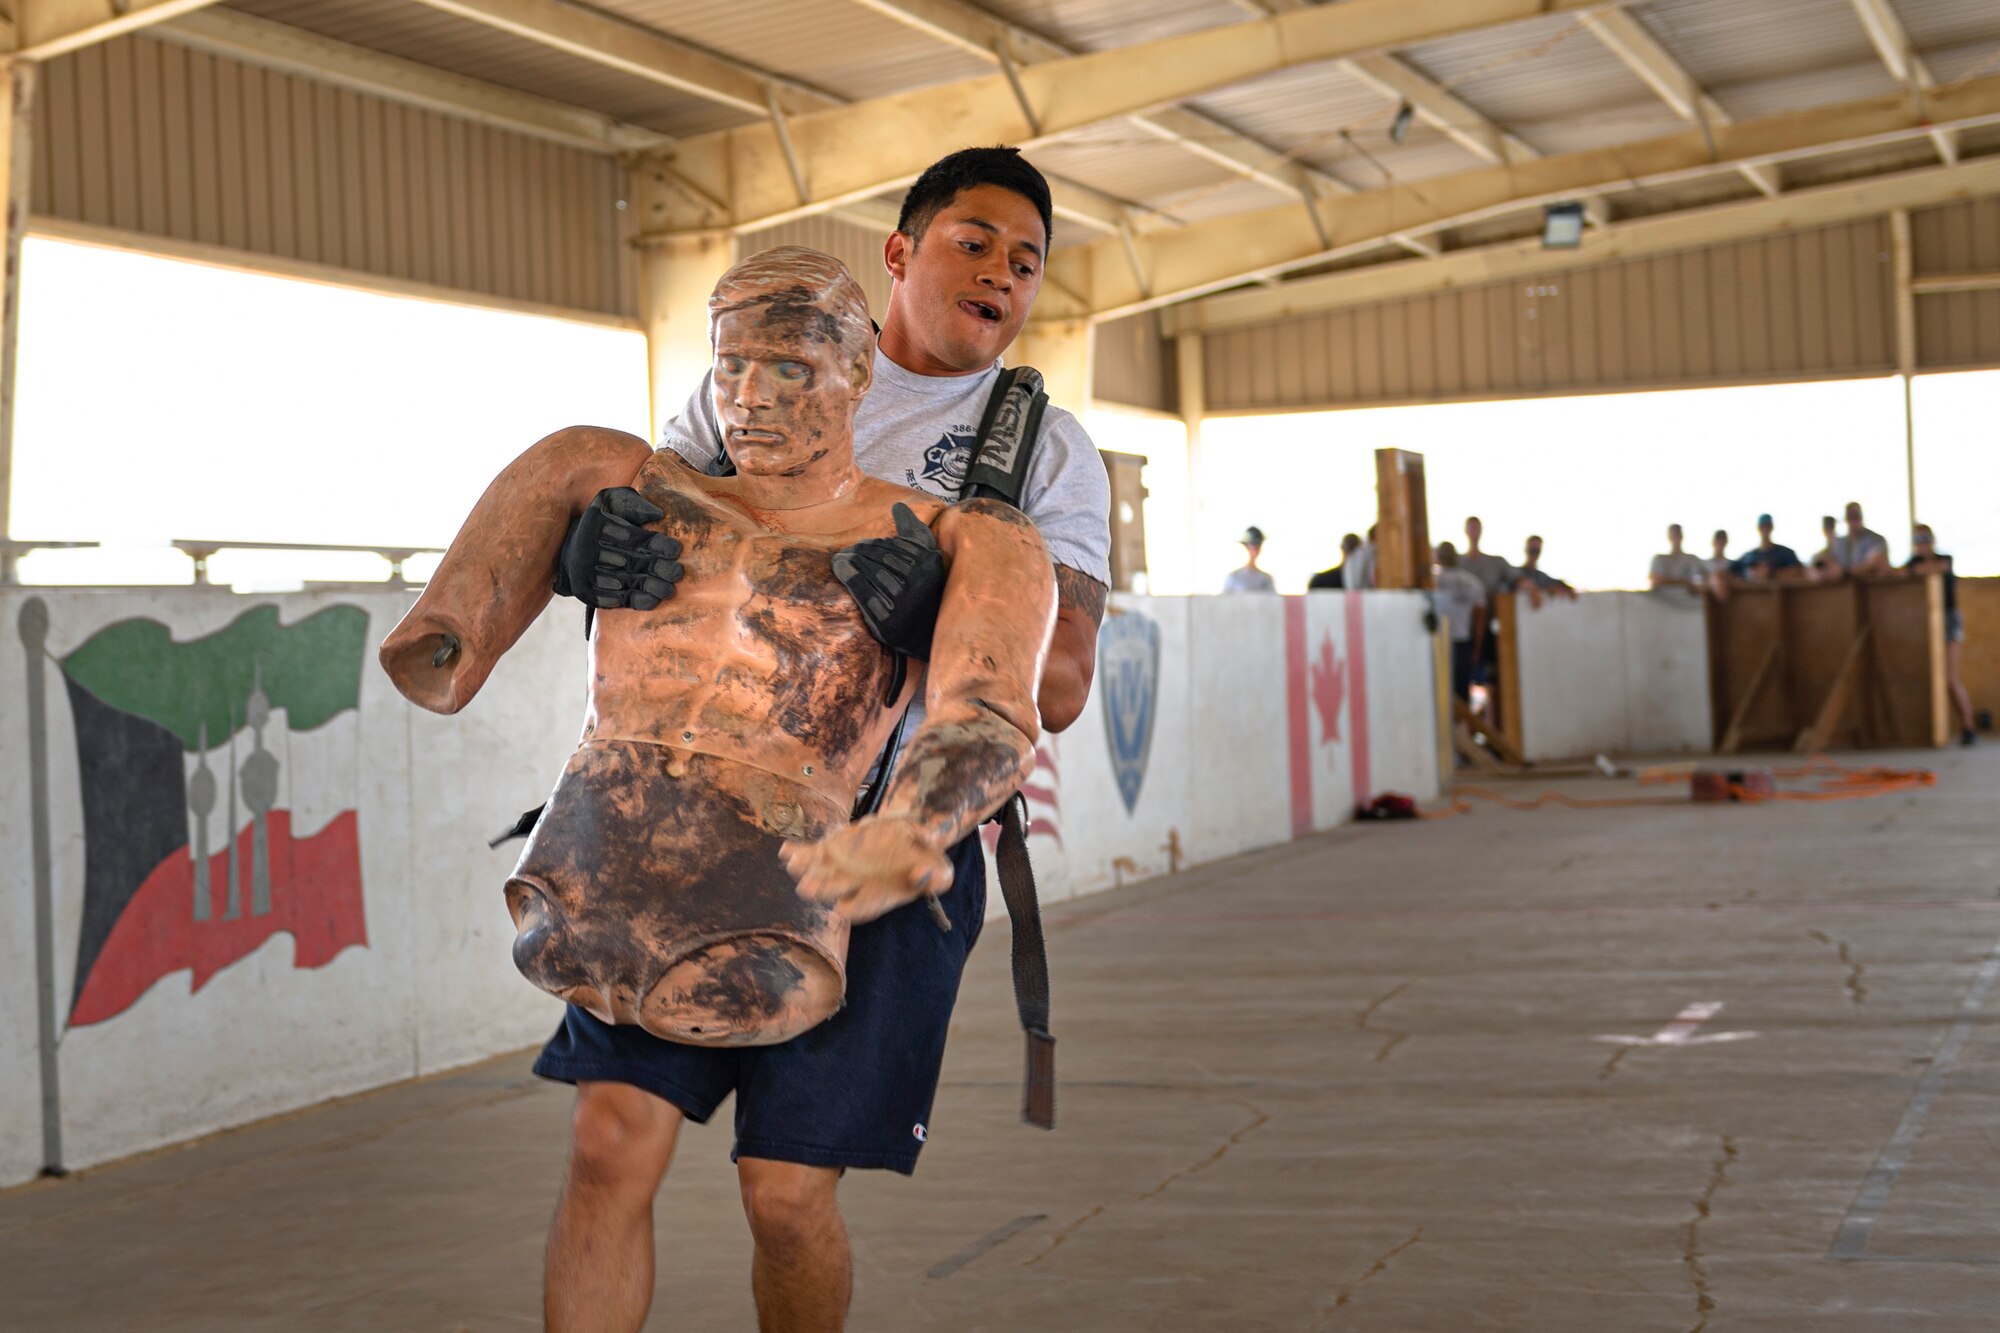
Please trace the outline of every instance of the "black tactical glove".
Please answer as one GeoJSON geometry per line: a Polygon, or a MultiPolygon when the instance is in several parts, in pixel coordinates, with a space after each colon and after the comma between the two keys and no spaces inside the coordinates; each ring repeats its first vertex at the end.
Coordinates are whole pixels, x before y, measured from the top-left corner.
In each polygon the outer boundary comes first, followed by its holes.
{"type": "Polygon", "coordinates": [[[898,532],[895,537],[865,540],[836,552],[832,558],[833,573],[854,597],[871,632],[888,648],[927,662],[946,579],[945,561],[932,532],[905,504],[897,503],[892,510],[898,532]]]}
{"type": "Polygon", "coordinates": [[[675,593],[674,585],[685,572],[677,560],[683,547],[675,538],[646,530],[642,525],[660,521],[665,513],[628,486],[600,491],[571,527],[559,556],[554,585],[556,594],[576,598],[591,608],[651,610],[675,593]]]}

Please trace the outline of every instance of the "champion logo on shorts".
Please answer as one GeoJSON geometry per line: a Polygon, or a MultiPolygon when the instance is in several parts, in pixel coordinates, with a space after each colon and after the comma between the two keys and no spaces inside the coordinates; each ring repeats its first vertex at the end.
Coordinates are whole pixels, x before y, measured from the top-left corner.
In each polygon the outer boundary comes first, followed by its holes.
{"type": "Polygon", "coordinates": [[[927,1141],[927,1133],[926,1126],[921,1122],[914,1125],[912,1130],[913,1136],[920,1143],[927,1141]]]}

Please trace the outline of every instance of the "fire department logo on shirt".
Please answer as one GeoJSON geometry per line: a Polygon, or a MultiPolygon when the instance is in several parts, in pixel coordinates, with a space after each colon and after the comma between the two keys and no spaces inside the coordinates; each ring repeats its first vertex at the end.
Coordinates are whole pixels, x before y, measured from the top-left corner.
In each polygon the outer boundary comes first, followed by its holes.
{"type": "Polygon", "coordinates": [[[933,444],[924,450],[921,470],[906,469],[906,485],[925,489],[946,499],[954,498],[962,492],[972,461],[976,431],[947,431],[933,444]]]}

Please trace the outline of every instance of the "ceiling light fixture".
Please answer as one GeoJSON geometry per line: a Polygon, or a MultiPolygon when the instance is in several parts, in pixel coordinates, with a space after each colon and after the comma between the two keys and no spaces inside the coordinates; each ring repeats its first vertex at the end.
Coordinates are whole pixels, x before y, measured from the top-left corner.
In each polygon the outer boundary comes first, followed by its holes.
{"type": "Polygon", "coordinates": [[[1542,234],[1543,249],[1574,249],[1580,246],[1585,224],[1585,207],[1581,202],[1567,201],[1546,205],[1544,213],[1544,226],[1542,234]]]}
{"type": "Polygon", "coordinates": [[[1399,144],[1403,142],[1413,121],[1415,109],[1409,101],[1405,100],[1400,103],[1389,127],[1389,137],[1392,142],[1399,144]]]}

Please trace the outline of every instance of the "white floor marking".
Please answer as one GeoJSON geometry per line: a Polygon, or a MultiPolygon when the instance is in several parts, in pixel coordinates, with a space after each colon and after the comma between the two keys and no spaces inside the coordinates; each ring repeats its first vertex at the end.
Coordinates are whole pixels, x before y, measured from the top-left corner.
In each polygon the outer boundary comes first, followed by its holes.
{"type": "Polygon", "coordinates": [[[1680,1047],[1747,1040],[1759,1036],[1755,1031],[1721,1032],[1697,1036],[1698,1029],[1725,1006],[1721,1001],[1699,1001],[1688,1005],[1656,1034],[1650,1037],[1630,1035],[1606,1034],[1593,1037],[1595,1041],[1631,1046],[1652,1047],[1680,1047]]]}

